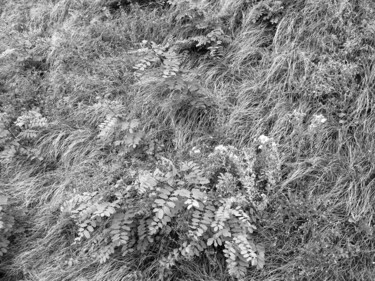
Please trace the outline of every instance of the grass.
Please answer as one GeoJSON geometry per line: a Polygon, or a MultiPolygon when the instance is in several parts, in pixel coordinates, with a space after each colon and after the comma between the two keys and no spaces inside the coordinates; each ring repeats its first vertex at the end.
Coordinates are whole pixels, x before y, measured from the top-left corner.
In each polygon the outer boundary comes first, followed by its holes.
{"type": "MultiPolygon", "coordinates": [[[[233,145],[239,148],[249,147],[261,135],[271,136],[279,148],[281,169],[267,208],[261,216],[257,237],[266,245],[266,264],[263,270],[248,269],[246,280],[371,280],[374,275],[375,158],[373,75],[375,16],[373,2],[365,0],[328,0],[282,1],[284,8],[278,13],[260,9],[259,2],[275,7],[277,1],[195,1],[210,26],[221,27],[231,39],[218,60],[196,50],[183,67],[182,80],[198,85],[199,90],[195,96],[178,95],[176,90],[169,91],[164,80],[160,79],[160,66],[150,68],[140,80],[134,74],[134,65],[144,58],[133,51],[140,49],[143,39],[160,44],[203,34],[205,29],[178,19],[185,7],[146,8],[135,5],[112,14],[104,8],[109,1],[32,0],[1,1],[0,47],[0,112],[9,115],[12,123],[24,112],[37,108],[48,120],[50,125],[39,132],[36,138],[24,144],[43,160],[30,160],[20,156],[10,159],[0,158],[0,192],[11,198],[12,212],[16,222],[7,255],[0,257],[2,280],[162,280],[230,280],[222,256],[212,261],[202,257],[177,265],[170,274],[160,275],[157,252],[141,258],[135,254],[125,257],[114,255],[105,265],[85,260],[66,263],[70,257],[85,251],[84,247],[72,247],[76,229],[68,217],[63,216],[59,208],[77,193],[108,190],[132,166],[135,170],[154,165],[151,159],[143,160],[144,153],[141,149],[150,147],[152,142],[164,147],[160,154],[172,159],[184,158],[191,147],[204,144],[211,148],[218,144],[233,145]],[[97,140],[98,128],[108,115],[114,113],[139,119],[146,136],[138,150],[120,153],[97,140]],[[191,105],[197,100],[209,105],[203,110],[191,105]],[[321,114],[326,122],[316,121],[321,114]]],[[[6,143],[0,139],[0,150],[7,151],[6,143]]],[[[20,129],[11,124],[10,131],[18,133],[20,129]]]]}

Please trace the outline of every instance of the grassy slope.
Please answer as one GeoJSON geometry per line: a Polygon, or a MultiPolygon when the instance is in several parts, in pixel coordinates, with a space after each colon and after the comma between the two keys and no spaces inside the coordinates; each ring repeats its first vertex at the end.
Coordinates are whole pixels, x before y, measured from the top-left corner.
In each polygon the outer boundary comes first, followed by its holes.
{"type": "MultiPolygon", "coordinates": [[[[147,40],[162,43],[171,37],[184,36],[190,32],[186,27],[172,24],[172,13],[165,11],[134,9],[117,17],[107,17],[102,10],[102,1],[39,0],[27,1],[19,0],[2,2],[0,53],[14,48],[16,52],[1,60],[0,76],[2,86],[0,110],[16,118],[24,111],[38,106],[53,125],[44,131],[33,144],[45,161],[38,162],[16,160],[1,164],[1,187],[11,197],[17,210],[16,221],[24,230],[13,239],[7,256],[2,260],[1,267],[7,275],[4,280],[128,280],[140,278],[131,260],[111,260],[103,265],[87,262],[67,267],[62,264],[71,253],[74,232],[59,212],[61,205],[73,190],[84,192],[107,186],[121,171],[121,157],[111,153],[104,153],[94,140],[98,126],[112,109],[140,118],[150,137],[167,142],[170,149],[164,153],[172,158],[180,151],[212,139],[214,143],[246,147],[262,134],[274,138],[281,152],[282,177],[277,187],[280,191],[271,201],[262,219],[261,237],[266,246],[266,265],[263,271],[249,270],[249,280],[350,280],[370,280],[374,274],[374,233],[375,179],[374,82],[375,15],[372,0],[328,0],[285,1],[281,19],[277,24],[254,22],[251,5],[246,8],[240,0],[218,1],[212,9],[225,20],[225,32],[232,37],[232,42],[225,50],[223,58],[217,61],[198,59],[191,65],[193,74],[199,75],[202,89],[215,101],[214,128],[209,136],[200,128],[191,127],[188,120],[183,127],[165,121],[174,109],[170,102],[162,104],[154,97],[162,91],[152,83],[138,83],[133,74],[133,68],[139,58],[128,54],[128,50],[139,48],[140,41],[147,40]],[[26,57],[46,57],[49,66],[43,76],[21,64],[26,57]],[[321,114],[328,120],[315,128],[310,125],[317,114],[321,114]],[[93,104],[107,101],[111,101],[111,106],[98,108],[93,104]]],[[[230,280],[221,264],[203,264],[192,261],[177,267],[182,280],[230,280]]],[[[144,280],[158,279],[152,273],[157,264],[152,264],[146,269],[142,268],[144,280]]]]}

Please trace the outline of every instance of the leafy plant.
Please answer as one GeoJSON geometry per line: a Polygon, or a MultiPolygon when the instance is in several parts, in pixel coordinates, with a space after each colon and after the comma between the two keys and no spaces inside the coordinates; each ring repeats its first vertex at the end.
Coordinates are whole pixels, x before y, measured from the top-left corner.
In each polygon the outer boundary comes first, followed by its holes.
{"type": "Polygon", "coordinates": [[[271,0],[263,0],[258,3],[252,7],[251,16],[250,16],[253,23],[262,22],[268,22],[273,25],[277,24],[281,19],[283,11],[284,11],[283,1],[271,0]]]}
{"type": "Polygon", "coordinates": [[[138,128],[140,124],[138,119],[133,119],[129,120],[124,116],[120,114],[109,114],[102,123],[99,124],[99,130],[98,138],[103,144],[125,149],[124,152],[130,147],[134,148],[139,145],[141,140],[144,135],[143,131],[138,128]]]}
{"type": "MultiPolygon", "coordinates": [[[[262,211],[266,203],[265,195],[259,196],[258,183],[260,179],[253,168],[256,162],[256,156],[251,150],[240,151],[232,147],[218,146],[200,165],[194,161],[182,162],[177,167],[168,159],[161,157],[157,168],[153,171],[139,171],[137,179],[130,185],[118,184],[114,190],[106,195],[102,192],[87,193],[75,196],[64,204],[62,211],[70,214],[78,228],[75,243],[87,240],[90,257],[102,263],[107,261],[112,254],[119,253],[123,254],[151,252],[158,242],[163,239],[164,243],[157,246],[163,254],[160,263],[166,269],[185,259],[191,259],[215,251],[222,252],[226,259],[229,275],[240,278],[244,277],[249,266],[255,266],[260,269],[264,267],[264,246],[255,242],[254,235],[258,218],[257,213],[262,211]]],[[[269,184],[275,184],[271,179],[269,184]]]]}
{"type": "Polygon", "coordinates": [[[40,129],[45,128],[47,127],[48,123],[46,118],[44,117],[37,111],[32,110],[32,111],[25,112],[25,113],[18,117],[15,123],[16,126],[22,129],[22,131],[17,135],[21,139],[30,140],[35,139],[38,134],[40,129]]]}
{"type": "Polygon", "coordinates": [[[8,163],[17,155],[26,156],[26,159],[33,160],[35,159],[42,160],[42,158],[38,156],[36,151],[31,147],[33,143],[42,130],[46,128],[48,125],[47,119],[41,115],[38,111],[28,111],[19,116],[14,123],[8,114],[4,113],[0,114],[0,149],[2,148],[0,155],[0,159],[4,164],[8,163]],[[15,127],[19,127],[18,131],[15,127]]]}
{"type": "Polygon", "coordinates": [[[0,195],[0,257],[4,255],[7,251],[9,243],[8,237],[9,237],[14,224],[14,220],[13,215],[9,214],[8,205],[8,199],[5,195],[0,195]]]}

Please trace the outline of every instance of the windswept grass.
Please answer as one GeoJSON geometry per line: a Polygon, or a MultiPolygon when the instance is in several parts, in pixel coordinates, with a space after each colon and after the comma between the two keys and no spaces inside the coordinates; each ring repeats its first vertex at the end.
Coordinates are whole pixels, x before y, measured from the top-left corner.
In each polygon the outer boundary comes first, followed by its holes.
{"type": "MultiPolygon", "coordinates": [[[[48,126],[40,130],[35,138],[21,143],[38,157],[33,158],[17,155],[11,159],[0,158],[0,191],[10,198],[15,225],[7,255],[0,257],[1,280],[164,280],[226,280],[232,280],[225,268],[225,259],[219,254],[215,260],[200,257],[175,266],[171,272],[160,272],[160,254],[156,251],[144,256],[135,254],[123,257],[117,253],[102,265],[94,261],[72,259],[88,250],[73,244],[77,227],[61,210],[62,204],[78,194],[96,191],[107,194],[119,179],[126,179],[132,171],[142,170],[155,165],[150,150],[170,159],[183,159],[192,146],[211,148],[218,144],[233,145],[239,148],[250,147],[259,136],[266,135],[274,140],[280,153],[280,179],[269,193],[269,205],[260,216],[257,237],[266,247],[266,262],[263,270],[249,269],[245,280],[372,280],[375,275],[375,244],[374,240],[375,202],[375,124],[374,104],[375,3],[367,0],[246,1],[242,0],[202,1],[186,1],[186,6],[155,5],[153,9],[134,5],[114,13],[105,8],[110,0],[0,1],[0,114],[6,113],[10,120],[9,130],[16,135],[22,130],[13,124],[24,112],[38,109],[48,120],[48,126]],[[162,62],[151,67],[140,78],[133,67],[146,56],[141,52],[146,40],[164,46],[196,36],[206,36],[210,28],[221,28],[231,41],[222,51],[220,58],[213,58],[197,47],[191,47],[189,60],[181,65],[181,79],[187,86],[200,89],[192,94],[184,94],[175,86],[170,86],[162,78],[162,62]],[[98,138],[101,124],[111,115],[138,120],[145,134],[137,148],[123,150],[109,145],[98,138]],[[281,2],[284,7],[278,11],[276,2],[281,2]],[[197,5],[195,10],[186,9],[187,5],[197,5]],[[275,8],[270,12],[262,3],[275,8]]],[[[0,130],[0,153],[9,150],[8,140],[3,141],[0,130]]]]}

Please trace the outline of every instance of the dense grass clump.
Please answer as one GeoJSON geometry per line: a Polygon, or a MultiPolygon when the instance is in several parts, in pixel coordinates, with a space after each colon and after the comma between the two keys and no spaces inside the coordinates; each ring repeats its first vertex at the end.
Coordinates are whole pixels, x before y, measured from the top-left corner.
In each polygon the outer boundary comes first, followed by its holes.
{"type": "Polygon", "coordinates": [[[7,280],[271,280],[372,280],[375,275],[375,129],[374,97],[375,5],[371,0],[185,0],[155,1],[59,0],[0,1],[0,280],[7,280]]]}

